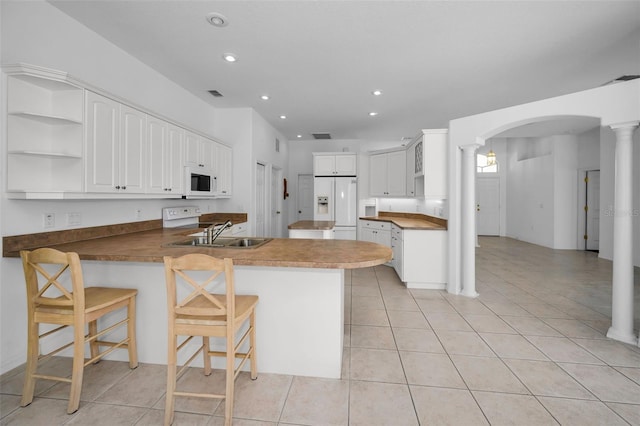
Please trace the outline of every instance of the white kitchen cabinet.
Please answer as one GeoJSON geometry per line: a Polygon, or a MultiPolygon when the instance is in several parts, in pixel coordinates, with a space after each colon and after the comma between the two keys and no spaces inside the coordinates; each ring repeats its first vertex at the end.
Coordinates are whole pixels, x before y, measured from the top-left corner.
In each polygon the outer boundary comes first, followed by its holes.
{"type": "Polygon", "coordinates": [[[389,152],[373,154],[370,157],[370,192],[372,196],[380,196],[384,197],[393,196],[406,196],[406,154],[404,149],[389,152]]]}
{"type": "Polygon", "coordinates": [[[129,193],[145,193],[145,166],[147,163],[147,130],[146,126],[147,120],[147,115],[139,110],[120,104],[120,142],[119,177],[120,190],[129,193]]]}
{"type": "Polygon", "coordinates": [[[448,129],[424,129],[416,140],[411,146],[414,151],[415,156],[415,173],[414,175],[416,184],[415,191],[417,196],[429,199],[446,199],[448,194],[447,185],[447,162],[448,156],[447,151],[448,129]]]}
{"type": "Polygon", "coordinates": [[[359,220],[360,232],[359,240],[372,242],[384,245],[391,248],[391,226],[389,222],[375,221],[359,220]]]}
{"type": "Polygon", "coordinates": [[[398,245],[394,249],[394,261],[393,265],[398,275],[408,288],[425,289],[445,289],[447,281],[447,230],[420,230],[402,229],[394,227],[395,238],[391,244],[398,245]]]}
{"type": "Polygon", "coordinates": [[[75,79],[64,72],[25,64],[2,66],[7,76],[7,136],[6,157],[7,197],[19,199],[50,199],[135,198],[175,198],[183,196],[185,155],[189,154],[197,167],[217,168],[223,180],[219,187],[224,197],[230,195],[232,166],[231,162],[232,152],[231,148],[199,135],[141,108],[129,105],[126,101],[75,79]],[[188,150],[184,147],[187,140],[191,143],[188,150]]]}
{"type": "Polygon", "coordinates": [[[200,136],[190,131],[185,131],[185,165],[213,170],[214,166],[214,148],[215,142],[200,136]]]}
{"type": "Polygon", "coordinates": [[[47,78],[32,74],[25,66],[20,65],[7,70],[8,75],[7,82],[7,189],[9,198],[58,198],[65,192],[81,192],[83,180],[83,88],[67,82],[64,75],[47,78]]]}
{"type": "Polygon", "coordinates": [[[410,145],[406,150],[406,195],[409,197],[415,197],[416,193],[415,189],[416,187],[415,183],[416,171],[415,172],[416,164],[416,154],[415,145],[410,145]]]}
{"type": "Polygon", "coordinates": [[[314,163],[314,176],[357,176],[357,155],[354,153],[313,153],[314,163]]]}
{"type": "Polygon", "coordinates": [[[232,194],[232,150],[230,147],[217,143],[215,145],[214,153],[215,165],[214,170],[217,180],[217,195],[220,197],[230,197],[232,194]]]}
{"type": "Polygon", "coordinates": [[[150,116],[148,120],[148,160],[149,158],[147,192],[152,193],[162,193],[180,195],[183,191],[183,184],[184,180],[183,175],[183,143],[185,131],[181,128],[154,117],[150,116]]]}
{"type": "Polygon", "coordinates": [[[394,224],[391,224],[391,246],[393,253],[392,265],[395,270],[400,278],[402,279],[403,275],[403,264],[404,266],[403,253],[404,249],[403,242],[403,233],[402,229],[394,224]]]}
{"type": "Polygon", "coordinates": [[[85,187],[86,192],[113,193],[143,193],[145,189],[144,175],[146,160],[146,114],[108,98],[90,91],[86,91],[86,116],[85,187]]]}

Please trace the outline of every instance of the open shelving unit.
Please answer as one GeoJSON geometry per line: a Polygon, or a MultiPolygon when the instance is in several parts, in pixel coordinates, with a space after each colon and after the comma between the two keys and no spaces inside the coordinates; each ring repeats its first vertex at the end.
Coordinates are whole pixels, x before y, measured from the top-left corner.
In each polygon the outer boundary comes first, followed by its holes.
{"type": "Polygon", "coordinates": [[[8,103],[7,130],[8,154],[7,171],[7,192],[27,193],[31,192],[48,193],[81,192],[83,179],[83,88],[69,82],[25,70],[8,75],[7,84],[8,103]]]}

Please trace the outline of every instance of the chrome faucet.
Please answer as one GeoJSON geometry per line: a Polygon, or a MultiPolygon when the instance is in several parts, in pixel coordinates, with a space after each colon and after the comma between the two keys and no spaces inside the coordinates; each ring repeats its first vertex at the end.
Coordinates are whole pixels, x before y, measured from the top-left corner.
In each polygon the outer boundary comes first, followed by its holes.
{"type": "Polygon", "coordinates": [[[232,222],[228,219],[225,223],[221,224],[213,224],[205,229],[205,233],[207,240],[207,244],[212,244],[220,235],[224,230],[233,226],[232,222]]]}

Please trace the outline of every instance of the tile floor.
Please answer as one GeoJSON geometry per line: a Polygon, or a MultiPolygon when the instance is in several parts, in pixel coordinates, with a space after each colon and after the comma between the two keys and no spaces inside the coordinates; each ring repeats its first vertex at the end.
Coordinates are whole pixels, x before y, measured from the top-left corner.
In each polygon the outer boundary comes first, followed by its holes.
{"type": "MultiPolygon", "coordinates": [[[[611,264],[590,252],[556,251],[504,238],[482,238],[477,254],[477,288],[481,296],[474,300],[437,291],[408,291],[401,285],[392,269],[384,266],[347,272],[345,306],[345,348],[342,380],[263,374],[253,383],[244,372],[237,380],[234,425],[504,425],[562,424],[567,425],[640,425],[640,348],[605,339],[605,334],[610,322],[611,264]]],[[[0,425],[158,425],[162,423],[165,386],[165,366],[146,364],[131,372],[126,363],[105,361],[86,369],[80,409],[74,415],[66,415],[67,385],[39,381],[36,400],[27,408],[19,408],[22,379],[20,368],[0,377],[0,425]]],[[[179,399],[175,425],[222,425],[224,407],[217,402],[179,399]]],[[[221,370],[207,378],[194,368],[181,379],[193,389],[220,387],[221,370]]],[[[636,328],[640,317],[640,275],[636,269],[636,328]]],[[[69,366],[68,358],[58,358],[47,366],[53,370],[69,366]]]]}

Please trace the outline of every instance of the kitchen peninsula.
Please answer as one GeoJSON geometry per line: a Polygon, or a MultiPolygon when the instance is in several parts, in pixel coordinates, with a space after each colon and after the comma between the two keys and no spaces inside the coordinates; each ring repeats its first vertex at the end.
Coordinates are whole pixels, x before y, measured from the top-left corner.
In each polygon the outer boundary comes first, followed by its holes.
{"type": "MultiPolygon", "coordinates": [[[[256,294],[261,298],[257,308],[257,338],[258,368],[260,372],[335,378],[341,377],[344,325],[344,270],[379,265],[391,260],[392,252],[388,247],[368,242],[340,240],[284,239],[275,238],[260,247],[246,248],[170,247],[171,243],[182,240],[194,230],[160,228],[157,220],[147,223],[127,224],[21,236],[3,237],[4,257],[18,257],[20,248],[32,249],[43,246],[80,253],[86,285],[94,285],[135,288],[139,290],[137,305],[137,324],[140,362],[166,364],[167,315],[164,270],[162,266],[163,256],[179,256],[189,253],[203,253],[218,257],[229,257],[234,259],[236,292],[240,294],[256,294]]],[[[113,359],[124,359],[114,352],[113,359]]],[[[16,315],[27,315],[18,311],[18,306],[16,315]]]]}

